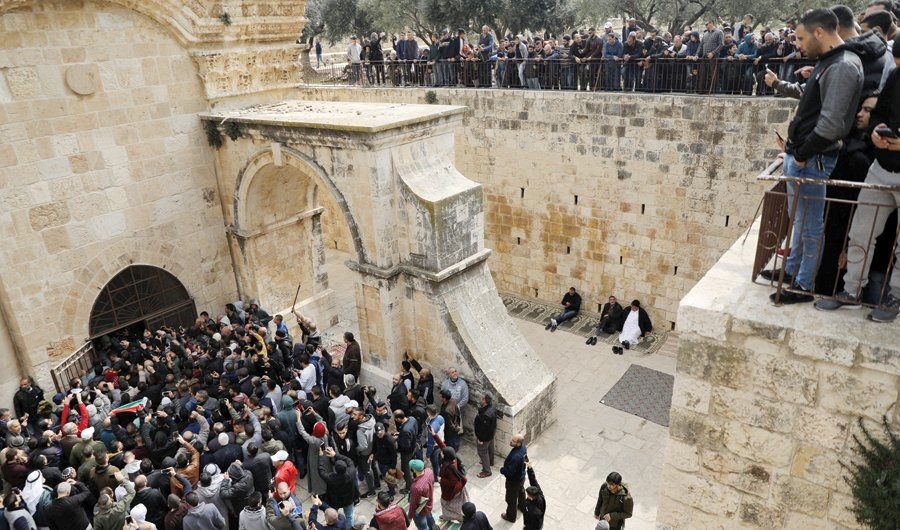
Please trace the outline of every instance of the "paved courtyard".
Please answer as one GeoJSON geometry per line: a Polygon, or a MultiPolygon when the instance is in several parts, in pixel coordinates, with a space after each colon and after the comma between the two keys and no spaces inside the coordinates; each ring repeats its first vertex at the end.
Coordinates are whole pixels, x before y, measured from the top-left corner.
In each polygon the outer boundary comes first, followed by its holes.
{"type": "MultiPolygon", "coordinates": [[[[612,354],[608,345],[589,346],[584,344],[584,338],[561,330],[551,334],[538,324],[514,319],[520,330],[558,379],[555,423],[529,446],[529,454],[548,502],[545,528],[549,530],[593,529],[593,510],[600,485],[611,470],[622,474],[635,502],[634,517],[626,523],[629,530],[649,530],[654,529],[667,434],[666,428],[630,414],[602,405],[600,401],[633,363],[674,375],[678,337],[673,332],[656,354],[640,355],[628,351],[622,356],[612,354]]],[[[504,479],[498,472],[503,460],[498,457],[493,477],[477,479],[478,466],[474,445],[470,439],[462,443],[461,455],[469,470],[468,491],[472,501],[487,514],[495,529],[521,528],[521,519],[514,525],[503,521],[500,516],[504,509],[504,479]]],[[[331,287],[337,292],[341,318],[337,326],[326,331],[326,340],[337,341],[344,330],[358,331],[350,272],[342,263],[348,256],[329,250],[327,261],[331,287]]],[[[375,507],[370,501],[363,501],[357,508],[357,521],[368,521],[375,507]]],[[[629,293],[613,293],[626,300],[629,293]]],[[[505,444],[509,440],[497,440],[496,444],[505,444]]],[[[304,495],[303,501],[305,507],[309,495],[304,495]]]]}

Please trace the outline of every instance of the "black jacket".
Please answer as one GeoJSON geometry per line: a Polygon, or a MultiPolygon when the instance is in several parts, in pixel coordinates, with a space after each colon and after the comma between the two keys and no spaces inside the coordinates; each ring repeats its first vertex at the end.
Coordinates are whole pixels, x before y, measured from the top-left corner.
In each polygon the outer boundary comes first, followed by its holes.
{"type": "MultiPolygon", "coordinates": [[[[639,310],[638,322],[642,335],[652,332],[652,323],[647,312],[641,307],[637,309],[639,310]]],[[[617,330],[621,332],[631,310],[630,308],[623,312],[617,330]]]]}
{"type": "Polygon", "coordinates": [[[870,30],[865,33],[857,37],[849,39],[845,43],[845,47],[858,55],[862,63],[864,74],[863,92],[877,89],[880,83],[882,74],[885,64],[885,53],[887,49],[885,41],[877,31],[870,30]]]}
{"type": "Polygon", "coordinates": [[[497,420],[496,409],[492,403],[485,407],[479,407],[478,412],[474,420],[474,432],[477,440],[484,442],[493,441],[496,430],[497,420]]]}
{"type": "Polygon", "coordinates": [[[85,503],[92,504],[94,500],[86,486],[77,482],[72,484],[70,496],[54,499],[44,511],[51,530],[85,530],[90,524],[84,508],[85,503]]]}
{"type": "Polygon", "coordinates": [[[543,528],[544,517],[546,510],[546,501],[542,491],[538,483],[533,469],[528,467],[527,472],[529,485],[538,488],[538,493],[535,499],[533,500],[527,498],[522,509],[524,524],[523,530],[539,530],[543,528]]]}
{"type": "Polygon", "coordinates": [[[265,492],[269,490],[273,475],[271,457],[268,453],[261,451],[254,457],[247,458],[243,463],[243,467],[252,474],[254,487],[258,492],[265,492]]]}
{"type": "Polygon", "coordinates": [[[325,466],[326,458],[319,458],[318,465],[319,473],[321,477],[326,484],[329,503],[334,506],[341,507],[347,506],[354,502],[356,491],[356,469],[351,459],[337,453],[334,458],[335,462],[343,460],[346,465],[346,470],[343,474],[336,471],[328,472],[325,466]]]}
{"type": "Polygon", "coordinates": [[[565,309],[577,312],[579,312],[582,301],[580,294],[567,292],[560,303],[565,307],[567,303],[571,304],[565,309]]]}
{"type": "Polygon", "coordinates": [[[818,154],[835,153],[839,148],[839,140],[847,135],[853,125],[863,82],[862,64],[855,52],[842,45],[828,51],[820,57],[801,92],[799,86],[779,81],[775,88],[789,95],[800,95],[800,100],[793,119],[789,126],[787,144],[785,150],[799,161],[804,161],[818,154]]]}
{"type": "Polygon", "coordinates": [[[146,486],[145,488],[137,492],[131,503],[131,507],[141,504],[147,508],[146,520],[156,525],[158,529],[164,529],[165,525],[164,520],[168,510],[166,499],[160,491],[146,486]]]}
{"type": "MultiPolygon", "coordinates": [[[[874,129],[876,125],[883,123],[896,132],[900,127],[900,97],[895,93],[900,87],[900,68],[895,68],[891,73],[886,81],[884,88],[870,117],[870,128],[874,129]]],[[[900,152],[875,148],[875,157],[879,164],[886,170],[893,173],[900,173],[900,152]]]]}

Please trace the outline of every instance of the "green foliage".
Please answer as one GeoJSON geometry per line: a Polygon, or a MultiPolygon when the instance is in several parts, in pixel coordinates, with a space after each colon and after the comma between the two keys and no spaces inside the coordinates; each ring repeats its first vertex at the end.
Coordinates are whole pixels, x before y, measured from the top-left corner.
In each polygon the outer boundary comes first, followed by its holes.
{"type": "Polygon", "coordinates": [[[204,127],[207,138],[208,144],[213,148],[217,150],[223,145],[223,141],[221,135],[215,122],[211,121],[204,121],[204,127]]]}
{"type": "Polygon", "coordinates": [[[229,26],[231,25],[232,21],[229,13],[227,12],[223,12],[220,16],[220,18],[224,25],[229,26]]]}
{"type": "Polygon", "coordinates": [[[425,93],[425,100],[427,104],[436,104],[437,102],[437,95],[434,90],[430,90],[425,93]]]}
{"type": "Polygon", "coordinates": [[[840,464],[849,474],[845,479],[855,500],[853,510],[858,522],[864,526],[877,530],[895,530],[900,527],[900,437],[891,431],[886,416],[881,423],[887,442],[876,439],[864,426],[861,419],[859,423],[863,436],[854,435],[855,451],[860,461],[840,464]]]}

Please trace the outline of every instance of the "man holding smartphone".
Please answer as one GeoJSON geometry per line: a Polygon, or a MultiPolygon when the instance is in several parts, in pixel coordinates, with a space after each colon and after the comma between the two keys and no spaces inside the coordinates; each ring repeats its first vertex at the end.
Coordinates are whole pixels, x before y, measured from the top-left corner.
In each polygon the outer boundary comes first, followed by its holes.
{"type": "MultiPolygon", "coordinates": [[[[900,206],[900,193],[866,188],[860,191],[856,210],[850,225],[846,269],[844,276],[844,290],[831,299],[818,300],[816,308],[822,310],[833,310],[844,307],[852,308],[860,306],[861,292],[867,286],[876,240],[873,236],[881,233],[890,214],[900,206]]],[[[875,151],[875,160],[870,167],[865,180],[867,184],[894,186],[900,185],[900,139],[897,132],[900,127],[900,98],[896,97],[900,84],[900,69],[894,69],[890,74],[871,114],[869,123],[875,124],[871,136],[875,151]]],[[[868,314],[868,318],[876,322],[893,322],[900,310],[900,274],[895,266],[890,278],[890,288],[881,299],[881,303],[868,314]]],[[[900,55],[900,46],[893,51],[895,63],[900,55]]]]}
{"type": "Polygon", "coordinates": [[[785,263],[785,277],[792,278],[788,291],[769,296],[777,305],[810,302],[814,300],[812,293],[814,280],[817,271],[824,230],[825,185],[813,181],[828,179],[835,166],[842,139],[851,130],[863,83],[862,63],[856,54],[843,46],[843,41],[837,31],[838,19],[830,9],[818,8],[809,11],[802,16],[796,30],[798,48],[817,62],[804,86],[779,80],[773,71],[766,69],[765,83],[777,91],[800,100],[789,130],[785,145],[784,176],[809,179],[803,183],[787,182],[790,210],[793,214],[792,250],[785,263]]]}

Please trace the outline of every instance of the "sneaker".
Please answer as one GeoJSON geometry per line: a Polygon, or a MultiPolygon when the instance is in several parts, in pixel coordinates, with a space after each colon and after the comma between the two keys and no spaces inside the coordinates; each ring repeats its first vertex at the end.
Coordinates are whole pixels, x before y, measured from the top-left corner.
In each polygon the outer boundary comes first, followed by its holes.
{"type": "MultiPolygon", "coordinates": [[[[760,272],[758,276],[768,281],[777,281],[781,272],[780,269],[768,269],[760,272]]],[[[785,272],[784,277],[784,283],[793,283],[793,277],[789,273],[785,272]]]]}
{"type": "Polygon", "coordinates": [[[868,316],[872,321],[885,323],[893,322],[900,311],[900,300],[889,293],[884,303],[871,311],[868,316]]]}
{"type": "Polygon", "coordinates": [[[817,300],[814,305],[816,309],[824,311],[830,311],[842,308],[853,309],[860,307],[860,303],[859,299],[851,295],[845,291],[841,291],[832,298],[817,300]]]}
{"type": "Polygon", "coordinates": [[[550,330],[551,332],[555,332],[557,329],[558,325],[554,323],[553,325],[552,323],[550,330]]]}
{"type": "Polygon", "coordinates": [[[545,330],[549,330],[552,326],[552,323],[548,323],[547,325],[546,323],[545,330]]]}
{"type": "MultiPolygon", "coordinates": [[[[786,305],[813,302],[815,299],[813,295],[807,290],[802,287],[798,284],[792,284],[789,288],[789,290],[782,291],[779,303],[786,305]]],[[[770,296],[770,300],[775,301],[777,293],[772,293],[770,296]]]]}

